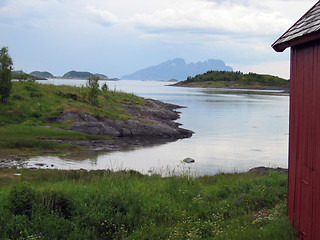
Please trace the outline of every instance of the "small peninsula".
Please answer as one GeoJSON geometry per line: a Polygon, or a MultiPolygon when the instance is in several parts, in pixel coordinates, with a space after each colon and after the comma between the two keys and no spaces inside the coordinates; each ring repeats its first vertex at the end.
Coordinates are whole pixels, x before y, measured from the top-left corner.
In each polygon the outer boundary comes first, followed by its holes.
{"type": "Polygon", "coordinates": [[[263,74],[251,73],[245,74],[239,71],[238,72],[224,71],[209,71],[203,74],[197,75],[194,77],[188,77],[187,80],[176,83],[170,86],[192,87],[215,88],[223,88],[246,89],[250,89],[273,90],[278,90],[289,91],[290,81],[276,76],[269,75],[263,74]]]}
{"type": "Polygon", "coordinates": [[[0,114],[0,167],[6,166],[9,160],[16,156],[53,155],[63,155],[68,152],[85,150],[102,151],[118,150],[140,146],[158,144],[173,141],[178,139],[191,137],[194,132],[181,128],[179,123],[173,121],[179,118],[179,113],[175,110],[181,106],[164,103],[156,100],[142,98],[132,94],[110,90],[98,90],[96,102],[90,101],[90,91],[89,87],[58,86],[26,81],[14,82],[9,100],[6,104],[1,103],[0,114]]]}

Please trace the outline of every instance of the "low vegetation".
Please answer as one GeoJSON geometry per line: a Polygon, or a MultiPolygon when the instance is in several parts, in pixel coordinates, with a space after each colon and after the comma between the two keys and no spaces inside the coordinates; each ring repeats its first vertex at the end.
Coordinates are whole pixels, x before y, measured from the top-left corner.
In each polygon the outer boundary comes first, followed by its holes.
{"type": "Polygon", "coordinates": [[[186,174],[178,176],[172,176],[164,178],[156,174],[148,176],[134,171],[89,171],[79,170],[69,171],[47,170],[22,170],[7,169],[0,171],[0,239],[7,239],[218,239],[253,240],[262,239],[295,239],[295,235],[286,217],[286,206],[287,176],[274,172],[262,177],[249,173],[220,174],[213,176],[193,177],[186,174]],[[13,175],[18,172],[20,176],[13,175]]]}
{"type": "Polygon", "coordinates": [[[90,114],[98,118],[105,116],[115,119],[128,119],[125,109],[129,107],[139,107],[145,104],[144,99],[131,94],[115,91],[111,91],[106,88],[102,91],[96,87],[93,93],[91,88],[86,87],[59,86],[36,83],[32,81],[22,81],[18,82],[13,82],[10,97],[6,103],[0,103],[0,150],[2,154],[33,154],[39,154],[39,151],[44,153],[62,151],[71,147],[46,140],[55,139],[81,139],[85,140],[98,139],[110,139],[106,136],[95,136],[59,130],[55,128],[66,127],[73,122],[57,123],[53,120],[61,114],[65,112],[85,113],[90,114]]]}
{"type": "Polygon", "coordinates": [[[179,86],[195,86],[200,87],[229,88],[237,88],[270,89],[289,89],[289,84],[290,84],[289,80],[284,79],[276,76],[259,74],[254,73],[244,74],[242,72],[220,71],[208,71],[207,73],[201,74],[194,77],[190,77],[185,81],[180,82],[174,85],[179,86]]]}

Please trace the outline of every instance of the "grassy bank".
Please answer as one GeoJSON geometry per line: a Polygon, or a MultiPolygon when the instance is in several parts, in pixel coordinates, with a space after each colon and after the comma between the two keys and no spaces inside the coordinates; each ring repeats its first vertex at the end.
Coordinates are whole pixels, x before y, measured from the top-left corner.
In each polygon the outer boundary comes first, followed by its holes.
{"type": "Polygon", "coordinates": [[[79,133],[57,130],[58,127],[65,127],[73,123],[72,122],[58,123],[51,121],[64,112],[72,112],[92,115],[98,118],[104,116],[114,119],[127,119],[125,109],[129,106],[134,107],[138,107],[145,104],[144,99],[131,94],[109,90],[105,91],[99,90],[98,104],[93,104],[88,100],[89,89],[85,87],[59,86],[34,83],[35,82],[13,82],[12,92],[8,102],[6,104],[0,103],[0,152],[3,154],[25,154],[60,153],[64,151],[79,148],[74,146],[58,144],[46,140],[59,139],[81,140],[110,139],[106,136],[95,136],[79,133]]]}
{"type": "Polygon", "coordinates": [[[287,176],[272,172],[263,178],[249,173],[235,174],[223,174],[195,178],[188,176],[175,176],[164,178],[158,175],[145,176],[133,171],[114,172],[110,171],[91,171],[21,170],[21,176],[14,176],[15,169],[0,170],[0,239],[7,239],[183,239],[291,239],[295,239],[294,234],[286,218],[286,204],[287,176]]]}

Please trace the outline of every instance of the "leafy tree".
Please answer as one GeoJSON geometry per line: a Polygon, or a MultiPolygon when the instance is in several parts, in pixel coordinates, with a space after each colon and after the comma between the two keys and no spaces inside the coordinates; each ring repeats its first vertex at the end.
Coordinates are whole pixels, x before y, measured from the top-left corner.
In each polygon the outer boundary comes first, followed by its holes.
{"type": "Polygon", "coordinates": [[[106,82],[102,85],[102,88],[101,88],[103,92],[105,92],[109,90],[109,88],[106,82]]]}
{"type": "Polygon", "coordinates": [[[10,95],[11,87],[12,89],[12,81],[11,83],[12,75],[12,70],[13,62],[8,52],[8,48],[7,47],[3,47],[0,51],[0,90],[1,102],[6,103],[10,95]]]}
{"type": "Polygon", "coordinates": [[[98,84],[99,78],[100,77],[92,77],[88,78],[87,84],[86,84],[89,89],[88,98],[90,102],[97,105],[98,104],[99,86],[99,82],[98,84]]]}

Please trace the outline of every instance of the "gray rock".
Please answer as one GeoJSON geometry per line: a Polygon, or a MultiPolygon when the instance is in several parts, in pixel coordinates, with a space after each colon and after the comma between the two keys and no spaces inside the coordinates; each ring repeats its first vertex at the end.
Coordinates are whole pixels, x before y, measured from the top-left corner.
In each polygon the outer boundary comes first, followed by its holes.
{"type": "Polygon", "coordinates": [[[92,135],[106,135],[116,137],[120,136],[120,132],[115,129],[114,128],[109,126],[105,126],[102,122],[77,122],[66,128],[66,130],[77,131],[75,132],[80,132],[92,135]]]}
{"type": "Polygon", "coordinates": [[[60,122],[64,122],[72,120],[77,121],[83,121],[82,117],[77,113],[71,112],[67,112],[62,114],[54,121],[60,122]]]}
{"type": "Polygon", "coordinates": [[[184,159],[183,162],[188,163],[194,163],[195,161],[195,160],[189,157],[188,157],[184,159]]]}
{"type": "Polygon", "coordinates": [[[85,113],[86,114],[82,114],[82,116],[81,116],[83,120],[83,121],[90,122],[98,122],[97,118],[96,118],[93,116],[89,114],[85,113]]]}
{"type": "MultiPolygon", "coordinates": [[[[92,121],[82,121],[74,123],[70,126],[65,129],[68,130],[85,133],[93,135],[107,135],[112,137],[116,137],[151,138],[177,139],[191,137],[193,133],[192,131],[181,128],[179,128],[179,124],[167,122],[152,121],[148,122],[136,120],[131,119],[126,121],[122,120],[113,120],[108,118],[104,118],[99,121],[92,116],[86,116],[80,119],[84,119],[85,118],[92,121]]],[[[68,117],[63,119],[71,120],[72,116],[74,120],[76,115],[64,115],[68,117]]]]}
{"type": "Polygon", "coordinates": [[[272,168],[266,167],[260,166],[262,167],[256,167],[249,170],[248,172],[255,173],[259,175],[264,176],[268,174],[268,173],[272,171],[276,171],[280,173],[281,174],[288,174],[288,169],[280,168],[281,167],[276,168],[272,168]]]}

